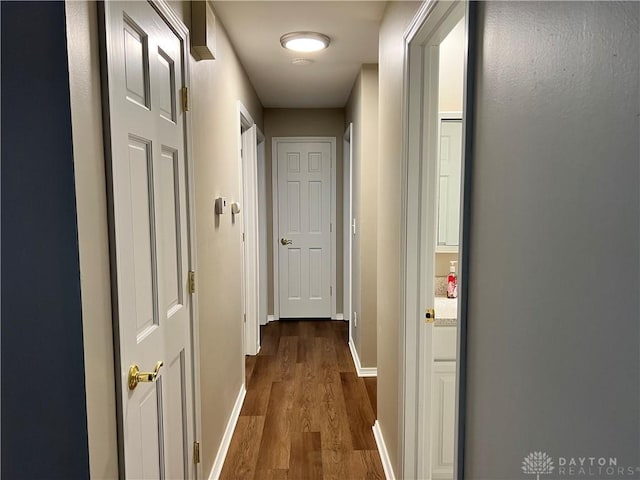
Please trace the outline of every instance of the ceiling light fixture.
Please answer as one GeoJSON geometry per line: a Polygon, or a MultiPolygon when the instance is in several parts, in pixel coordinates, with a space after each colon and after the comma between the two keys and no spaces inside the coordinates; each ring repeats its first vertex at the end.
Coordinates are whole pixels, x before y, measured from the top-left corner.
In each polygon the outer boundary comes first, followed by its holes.
{"type": "Polygon", "coordinates": [[[283,47],[293,51],[304,52],[313,52],[325,49],[330,45],[330,38],[323,34],[315,32],[292,32],[284,35],[280,38],[280,42],[283,47]]]}

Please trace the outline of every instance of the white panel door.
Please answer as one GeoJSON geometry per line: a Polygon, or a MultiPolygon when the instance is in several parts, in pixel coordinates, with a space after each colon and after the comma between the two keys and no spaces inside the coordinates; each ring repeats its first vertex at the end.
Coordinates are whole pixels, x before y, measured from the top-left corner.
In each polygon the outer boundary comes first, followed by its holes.
{"type": "Polygon", "coordinates": [[[454,119],[443,119],[441,123],[440,139],[439,190],[438,215],[438,245],[445,246],[459,246],[459,239],[461,180],[462,138],[462,121],[454,119]]]}
{"type": "Polygon", "coordinates": [[[104,2],[107,49],[109,117],[116,277],[119,364],[120,368],[121,446],[124,459],[124,477],[129,479],[194,478],[195,474],[191,451],[193,439],[193,401],[191,339],[190,328],[192,304],[188,287],[189,258],[184,118],[179,99],[183,81],[181,41],[148,2],[104,2]],[[151,372],[162,361],[157,377],[150,376],[133,388],[129,384],[129,367],[136,364],[142,372],[151,372]]]}
{"type": "Polygon", "coordinates": [[[289,318],[331,318],[331,189],[332,149],[330,142],[303,142],[297,143],[279,142],[277,151],[278,191],[278,221],[279,295],[280,317],[289,318]]]}

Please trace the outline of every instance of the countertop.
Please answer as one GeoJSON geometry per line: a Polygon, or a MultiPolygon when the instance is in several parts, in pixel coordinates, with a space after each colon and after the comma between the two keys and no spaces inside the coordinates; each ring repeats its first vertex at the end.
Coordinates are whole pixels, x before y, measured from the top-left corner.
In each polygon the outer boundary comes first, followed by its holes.
{"type": "Polygon", "coordinates": [[[436,326],[457,326],[457,313],[458,299],[450,299],[444,296],[436,296],[434,300],[434,306],[436,314],[436,320],[434,324],[436,326]]]}

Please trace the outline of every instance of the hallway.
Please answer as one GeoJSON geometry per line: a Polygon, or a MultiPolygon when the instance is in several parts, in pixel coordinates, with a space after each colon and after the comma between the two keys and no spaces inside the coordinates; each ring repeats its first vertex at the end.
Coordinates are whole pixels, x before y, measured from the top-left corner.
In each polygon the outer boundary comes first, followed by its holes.
{"type": "Polygon", "coordinates": [[[383,469],[372,431],[376,408],[376,378],[358,378],[347,344],[347,323],[338,321],[283,320],[261,327],[262,347],[259,355],[246,357],[246,378],[247,392],[220,479],[369,479],[384,478],[383,469]]]}

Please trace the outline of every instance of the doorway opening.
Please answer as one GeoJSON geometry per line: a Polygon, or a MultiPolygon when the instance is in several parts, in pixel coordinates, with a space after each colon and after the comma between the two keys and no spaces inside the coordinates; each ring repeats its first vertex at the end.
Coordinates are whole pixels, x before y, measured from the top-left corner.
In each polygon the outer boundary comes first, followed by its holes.
{"type": "Polygon", "coordinates": [[[464,202],[469,148],[464,144],[470,127],[467,121],[469,98],[467,74],[470,58],[468,54],[471,5],[466,2],[426,2],[416,16],[405,42],[408,61],[405,72],[405,127],[403,239],[403,377],[401,386],[403,417],[401,441],[404,447],[403,478],[453,479],[461,477],[463,434],[461,377],[462,341],[466,331],[464,281],[467,241],[463,242],[469,211],[464,202]]]}
{"type": "Polygon", "coordinates": [[[245,349],[245,355],[256,355],[260,348],[260,325],[266,318],[266,282],[261,281],[267,272],[262,258],[266,252],[264,245],[266,238],[265,218],[261,218],[261,197],[264,193],[264,175],[260,176],[260,170],[264,171],[264,146],[265,138],[242,103],[238,101],[239,131],[239,151],[242,207],[232,213],[241,217],[243,229],[242,237],[243,245],[243,313],[245,349]]]}

